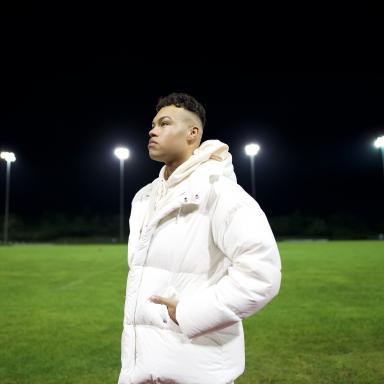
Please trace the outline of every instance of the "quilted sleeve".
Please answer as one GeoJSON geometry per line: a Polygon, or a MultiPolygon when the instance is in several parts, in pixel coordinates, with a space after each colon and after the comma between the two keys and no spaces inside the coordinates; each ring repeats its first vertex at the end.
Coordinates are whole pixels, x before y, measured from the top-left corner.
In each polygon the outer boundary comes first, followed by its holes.
{"type": "Polygon", "coordinates": [[[227,327],[239,321],[256,313],[275,297],[280,289],[281,277],[281,263],[279,251],[273,234],[265,214],[256,201],[237,184],[230,181],[218,184],[216,202],[213,209],[212,220],[212,233],[215,243],[220,249],[232,262],[228,269],[228,274],[224,275],[217,283],[188,296],[182,297],[177,305],[176,318],[182,332],[190,338],[227,327]]]}

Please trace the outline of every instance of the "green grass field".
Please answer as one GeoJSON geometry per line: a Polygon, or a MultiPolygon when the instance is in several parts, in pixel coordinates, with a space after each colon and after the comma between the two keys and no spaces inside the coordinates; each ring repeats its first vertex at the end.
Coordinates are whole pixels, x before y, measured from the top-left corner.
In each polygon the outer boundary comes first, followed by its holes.
{"type": "MultiPolygon", "coordinates": [[[[336,242],[308,242],[279,242],[283,268],[283,278],[280,293],[270,304],[257,314],[243,321],[246,341],[246,371],[235,384],[256,383],[347,383],[384,383],[384,242],[366,241],[336,242]]],[[[57,384],[116,384],[120,368],[120,347],[127,268],[126,260],[127,246],[115,245],[29,245],[29,246],[0,246],[0,383],[57,384]]]]}

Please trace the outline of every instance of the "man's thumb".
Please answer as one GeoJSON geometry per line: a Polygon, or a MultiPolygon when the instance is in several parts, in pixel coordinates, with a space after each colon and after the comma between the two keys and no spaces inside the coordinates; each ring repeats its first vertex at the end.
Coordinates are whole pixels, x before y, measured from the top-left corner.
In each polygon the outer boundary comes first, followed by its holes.
{"type": "Polygon", "coordinates": [[[149,299],[154,302],[157,303],[162,304],[166,304],[166,298],[164,298],[160,296],[151,296],[149,299]]]}

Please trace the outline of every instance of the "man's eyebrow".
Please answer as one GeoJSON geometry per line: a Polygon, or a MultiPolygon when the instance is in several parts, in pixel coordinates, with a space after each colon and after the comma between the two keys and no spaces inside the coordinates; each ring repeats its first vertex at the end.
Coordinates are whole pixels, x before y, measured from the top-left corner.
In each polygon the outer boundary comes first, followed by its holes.
{"type": "MultiPolygon", "coordinates": [[[[163,119],[168,118],[172,120],[173,119],[169,116],[163,116],[159,118],[159,122],[161,122],[163,119]]],[[[154,120],[153,122],[152,120],[152,127],[155,123],[154,120]]]]}

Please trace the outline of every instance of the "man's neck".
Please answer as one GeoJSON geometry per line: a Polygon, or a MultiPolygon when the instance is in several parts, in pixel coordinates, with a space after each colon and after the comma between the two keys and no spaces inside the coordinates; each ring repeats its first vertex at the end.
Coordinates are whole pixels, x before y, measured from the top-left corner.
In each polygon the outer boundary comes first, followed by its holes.
{"type": "Polygon", "coordinates": [[[166,162],[166,166],[164,174],[164,179],[167,180],[176,169],[177,167],[189,159],[190,156],[192,155],[193,151],[191,152],[186,154],[183,158],[171,161],[167,163],[166,162]]]}

